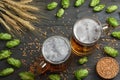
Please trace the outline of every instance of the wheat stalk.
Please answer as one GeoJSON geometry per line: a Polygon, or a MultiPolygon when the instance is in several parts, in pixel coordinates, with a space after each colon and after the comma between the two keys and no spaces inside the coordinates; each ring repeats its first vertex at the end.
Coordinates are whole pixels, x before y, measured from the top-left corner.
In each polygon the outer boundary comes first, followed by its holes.
{"type": "Polygon", "coordinates": [[[10,28],[2,18],[0,16],[0,22],[4,27],[5,25],[6,29],[10,31],[11,29],[10,28]]]}
{"type": "Polygon", "coordinates": [[[10,33],[18,36],[19,35],[16,35],[20,33],[24,33],[24,32],[16,22],[13,21],[15,20],[13,20],[6,15],[5,14],[1,14],[4,20],[4,26],[11,28],[9,31],[10,33]],[[17,34],[16,34],[16,33],[17,33],[17,34]]]}
{"type": "Polygon", "coordinates": [[[31,20],[32,21],[38,20],[38,17],[32,14],[32,11],[34,11],[34,12],[39,10],[38,8],[27,4],[33,1],[31,0],[1,0],[0,3],[0,24],[1,24],[11,33],[16,35],[22,33],[22,34],[26,33],[26,30],[29,30],[33,32],[33,33],[37,31],[37,28],[31,24],[31,20]]]}
{"type": "Polygon", "coordinates": [[[23,10],[27,10],[30,11],[28,10],[33,11],[37,11],[40,10],[36,7],[31,6],[29,5],[21,4],[21,3],[10,0],[2,0],[5,2],[13,6],[23,10]]]}
{"type": "Polygon", "coordinates": [[[17,26],[19,25],[15,22],[17,21],[15,21],[8,16],[2,13],[1,14],[3,18],[6,22],[8,24],[14,28],[15,29],[19,31],[20,30],[21,30],[20,26],[17,26]]]}
{"type": "Polygon", "coordinates": [[[35,29],[29,21],[24,20],[21,18],[17,16],[16,16],[10,12],[6,10],[3,8],[1,8],[2,11],[10,17],[17,21],[22,25],[27,27],[28,29],[33,30],[35,29]]]}
{"type": "Polygon", "coordinates": [[[26,4],[32,2],[32,0],[21,0],[20,3],[22,4],[26,4]]]}
{"type": "Polygon", "coordinates": [[[17,8],[6,3],[3,3],[5,6],[6,7],[9,9],[11,9],[11,11],[13,11],[22,18],[26,19],[30,19],[37,20],[37,17],[36,17],[25,11],[23,11],[17,8]]]}

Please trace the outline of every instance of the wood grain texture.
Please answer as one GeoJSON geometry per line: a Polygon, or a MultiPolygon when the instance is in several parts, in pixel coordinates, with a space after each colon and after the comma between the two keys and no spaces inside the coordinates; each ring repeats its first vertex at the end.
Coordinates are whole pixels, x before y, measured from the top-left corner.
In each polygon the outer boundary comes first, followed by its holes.
{"type": "MultiPolygon", "coordinates": [[[[20,69],[16,69],[14,73],[12,75],[5,77],[0,77],[0,80],[20,80],[18,73],[22,71],[27,71],[29,70],[29,66],[32,62],[37,56],[41,55],[41,48],[42,44],[46,38],[47,38],[54,35],[60,35],[66,37],[70,40],[70,38],[72,35],[72,28],[76,20],[81,18],[82,17],[93,17],[97,18],[102,22],[100,23],[105,24],[106,22],[106,18],[110,16],[112,16],[118,19],[120,23],[120,16],[118,13],[120,10],[120,0],[101,0],[101,4],[102,3],[106,4],[106,6],[113,4],[115,4],[119,6],[119,10],[116,11],[116,12],[109,14],[105,13],[105,10],[102,11],[97,13],[93,12],[93,8],[89,7],[90,0],[86,0],[85,4],[84,4],[80,7],[77,8],[73,7],[74,3],[74,0],[71,0],[71,4],[69,8],[65,10],[65,16],[64,14],[63,18],[56,18],[55,15],[57,11],[61,6],[60,4],[60,0],[33,0],[32,4],[35,6],[36,6],[41,9],[42,13],[40,12],[41,11],[37,12],[39,18],[42,15],[44,15],[45,19],[43,18],[36,23],[33,24],[38,27],[41,31],[36,35],[28,31],[28,34],[26,34],[23,36],[22,37],[20,46],[17,47],[10,50],[14,53],[12,56],[12,57],[20,59],[25,63],[20,69]],[[51,11],[46,10],[46,5],[50,2],[51,2],[54,1],[59,2],[59,5],[55,10],[51,11]],[[39,46],[37,49],[36,46],[39,46]],[[26,56],[25,54],[26,52],[26,56]],[[23,55],[24,53],[24,57],[23,55]],[[33,43],[34,42],[36,43],[33,43]]],[[[62,77],[62,79],[60,80],[75,80],[73,73],[76,70],[80,68],[88,68],[89,70],[89,75],[83,80],[103,80],[97,74],[95,68],[97,61],[102,57],[107,56],[105,53],[104,55],[103,48],[106,44],[107,45],[114,47],[120,51],[120,41],[116,39],[113,42],[114,38],[109,35],[106,35],[102,37],[98,43],[98,48],[101,48],[99,49],[95,49],[92,53],[92,54],[88,56],[88,61],[87,63],[83,65],[79,65],[78,63],[78,59],[81,57],[75,56],[73,54],[74,57],[69,68],[65,71],[59,73],[62,77]]],[[[48,72],[45,74],[41,75],[35,78],[37,79],[34,80],[48,80],[48,75],[52,73],[48,72]]],[[[11,66],[6,63],[6,60],[2,60],[1,62],[0,60],[0,70],[11,66]]],[[[0,41],[0,50],[5,49],[5,41],[0,41]]],[[[113,31],[120,30],[120,27],[118,27],[118,28],[110,30],[109,33],[109,34],[113,31]]],[[[112,80],[119,80],[120,78],[120,74],[119,74],[112,80]]],[[[0,25],[0,32],[6,32],[2,27],[2,25],[0,25]]],[[[120,65],[120,54],[119,56],[115,58],[119,63],[120,65]]]]}

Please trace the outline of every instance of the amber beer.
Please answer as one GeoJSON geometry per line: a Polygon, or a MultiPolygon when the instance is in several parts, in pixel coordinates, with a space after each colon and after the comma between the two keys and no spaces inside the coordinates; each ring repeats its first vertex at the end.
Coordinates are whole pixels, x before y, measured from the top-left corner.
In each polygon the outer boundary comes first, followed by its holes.
{"type": "Polygon", "coordinates": [[[98,20],[91,18],[83,18],[79,20],[74,24],[73,31],[73,35],[71,39],[71,45],[73,53],[74,53],[79,56],[83,56],[87,55],[91,53],[92,49],[94,49],[97,41],[99,40],[102,33],[102,28],[101,24],[98,20]]]}
{"type": "Polygon", "coordinates": [[[38,68],[39,73],[41,71],[42,73],[48,70],[53,71],[51,72],[58,71],[62,71],[66,69],[66,67],[67,69],[70,63],[69,62],[71,53],[71,49],[70,44],[67,38],[59,36],[53,36],[45,40],[44,44],[43,42],[42,50],[43,60],[41,60],[38,68]]]}

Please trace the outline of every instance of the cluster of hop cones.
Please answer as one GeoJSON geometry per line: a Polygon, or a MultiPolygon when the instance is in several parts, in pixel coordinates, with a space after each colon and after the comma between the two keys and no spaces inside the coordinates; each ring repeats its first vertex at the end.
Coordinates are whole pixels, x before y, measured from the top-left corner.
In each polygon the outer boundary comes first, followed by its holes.
{"type": "Polygon", "coordinates": [[[33,1],[31,0],[0,0],[0,24],[1,24],[11,33],[15,33],[13,34],[24,32],[25,29],[31,30],[35,30],[35,28],[31,23],[31,21],[36,20],[37,20],[37,17],[33,14],[31,13],[39,10],[38,8],[28,4],[33,1]]]}

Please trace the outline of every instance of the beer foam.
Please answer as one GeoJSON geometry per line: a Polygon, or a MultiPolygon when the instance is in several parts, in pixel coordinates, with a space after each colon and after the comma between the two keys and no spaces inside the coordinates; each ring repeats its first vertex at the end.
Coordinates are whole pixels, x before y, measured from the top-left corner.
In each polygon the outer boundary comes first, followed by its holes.
{"type": "Polygon", "coordinates": [[[62,61],[62,62],[67,59],[70,52],[70,45],[69,47],[68,42],[65,41],[67,40],[65,40],[60,37],[54,37],[47,39],[43,45],[43,50],[42,48],[43,55],[45,58],[47,60],[54,63],[55,61],[55,63],[58,62],[58,63],[62,61]]]}
{"type": "Polygon", "coordinates": [[[85,43],[92,43],[99,39],[101,35],[101,30],[102,32],[100,24],[96,21],[92,19],[86,18],[83,19],[78,21],[74,26],[74,32],[75,36],[80,42],[85,43]]]}

